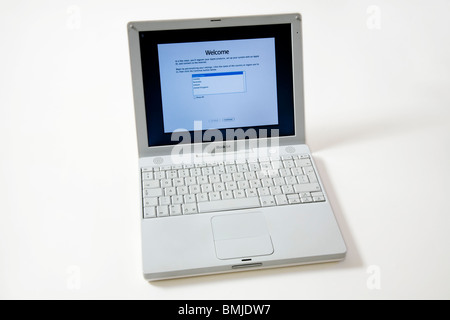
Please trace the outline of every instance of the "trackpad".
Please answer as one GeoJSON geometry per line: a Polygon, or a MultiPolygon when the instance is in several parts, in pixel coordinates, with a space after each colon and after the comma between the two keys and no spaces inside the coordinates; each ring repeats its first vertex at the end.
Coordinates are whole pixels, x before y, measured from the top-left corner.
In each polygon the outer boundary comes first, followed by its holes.
{"type": "Polygon", "coordinates": [[[272,254],[274,251],[271,239],[264,216],[262,213],[245,213],[243,214],[236,214],[216,216],[212,217],[211,221],[215,244],[216,254],[219,259],[224,259],[243,258],[255,256],[268,255],[272,254]]]}

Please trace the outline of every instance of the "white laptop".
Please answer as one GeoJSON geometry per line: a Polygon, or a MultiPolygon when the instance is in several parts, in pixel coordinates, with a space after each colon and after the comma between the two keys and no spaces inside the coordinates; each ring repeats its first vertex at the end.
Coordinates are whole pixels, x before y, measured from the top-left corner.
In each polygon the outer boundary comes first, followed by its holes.
{"type": "Polygon", "coordinates": [[[346,247],[310,151],[305,142],[301,14],[296,14],[161,21],[129,22],[128,28],[140,169],[142,248],[144,279],[152,280],[342,260],[346,253],[346,247]]]}

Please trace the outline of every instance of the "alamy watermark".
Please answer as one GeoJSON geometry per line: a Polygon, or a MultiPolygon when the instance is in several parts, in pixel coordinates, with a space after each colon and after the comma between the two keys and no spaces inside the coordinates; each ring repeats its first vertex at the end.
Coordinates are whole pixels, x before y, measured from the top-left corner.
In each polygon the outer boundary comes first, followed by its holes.
{"type": "Polygon", "coordinates": [[[381,28],[381,10],[379,6],[375,5],[371,5],[365,10],[368,15],[366,22],[366,25],[369,30],[380,30],[381,28]]]}
{"type": "Polygon", "coordinates": [[[66,268],[66,276],[67,274],[66,282],[66,286],[68,290],[79,290],[81,287],[81,269],[79,266],[75,265],[71,265],[66,268]]]}
{"type": "Polygon", "coordinates": [[[79,6],[75,5],[70,5],[66,10],[67,16],[66,23],[66,27],[70,30],[76,30],[81,29],[81,9],[79,6]]]}
{"type": "Polygon", "coordinates": [[[381,290],[381,268],[377,265],[370,265],[366,270],[367,274],[369,274],[369,275],[366,281],[366,285],[369,290],[381,290]]]}
{"type": "Polygon", "coordinates": [[[253,128],[242,129],[242,128],[226,129],[222,131],[218,129],[213,129],[203,130],[202,121],[194,121],[194,128],[193,133],[185,129],[178,129],[173,132],[171,136],[171,141],[179,143],[172,148],[171,159],[174,164],[187,163],[185,162],[198,163],[212,160],[220,162],[236,159],[237,153],[243,152],[248,159],[254,158],[275,157],[279,154],[279,129],[261,129],[257,130],[253,128]]]}

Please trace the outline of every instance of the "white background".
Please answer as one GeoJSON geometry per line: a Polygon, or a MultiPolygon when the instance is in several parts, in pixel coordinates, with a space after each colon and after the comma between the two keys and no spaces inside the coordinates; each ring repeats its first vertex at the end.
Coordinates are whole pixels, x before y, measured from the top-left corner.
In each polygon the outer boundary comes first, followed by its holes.
{"type": "Polygon", "coordinates": [[[213,1],[22,1],[2,0],[0,7],[0,299],[35,298],[239,299],[355,298],[359,299],[450,298],[450,169],[450,1],[386,1],[316,1],[229,0],[224,7],[213,1]],[[142,279],[138,207],[139,201],[137,155],[126,24],[130,20],[165,19],[294,12],[303,14],[307,140],[315,157],[349,250],[344,262],[172,280],[150,284],[142,279]]]}

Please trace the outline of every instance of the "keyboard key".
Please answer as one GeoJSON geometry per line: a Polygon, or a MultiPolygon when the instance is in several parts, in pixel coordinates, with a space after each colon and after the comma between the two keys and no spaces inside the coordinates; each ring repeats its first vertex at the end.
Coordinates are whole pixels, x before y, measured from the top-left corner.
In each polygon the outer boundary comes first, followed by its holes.
{"type": "Polygon", "coordinates": [[[182,207],[182,213],[185,214],[193,214],[198,213],[197,206],[195,203],[190,203],[188,204],[183,204],[182,207]]]}
{"type": "Polygon", "coordinates": [[[233,173],[237,172],[237,170],[236,165],[232,164],[234,165],[226,165],[225,168],[227,173],[233,173]]]}
{"type": "Polygon", "coordinates": [[[221,180],[220,175],[216,174],[214,175],[210,175],[209,178],[210,181],[208,182],[213,183],[217,183],[221,182],[221,180]]]}
{"type": "Polygon", "coordinates": [[[300,202],[304,203],[308,203],[313,201],[312,197],[304,197],[299,199],[302,201],[300,202]]]}
{"type": "Polygon", "coordinates": [[[261,171],[262,170],[272,169],[272,167],[271,162],[267,161],[268,162],[260,162],[261,171]]]}
{"type": "Polygon", "coordinates": [[[297,176],[298,183],[302,184],[307,183],[309,183],[310,182],[307,176],[308,175],[304,175],[302,174],[297,176]]]}
{"type": "Polygon", "coordinates": [[[315,174],[316,173],[311,173],[307,174],[307,176],[310,182],[318,182],[317,178],[315,174]]]}
{"type": "Polygon", "coordinates": [[[192,177],[201,176],[202,174],[201,168],[193,168],[191,169],[190,170],[190,176],[192,177]]]}
{"type": "Polygon", "coordinates": [[[159,179],[163,179],[167,176],[165,176],[165,171],[157,171],[159,172],[154,172],[154,179],[159,180],[159,179]]]}
{"type": "Polygon", "coordinates": [[[213,190],[213,189],[212,185],[208,183],[209,184],[203,184],[201,185],[201,189],[202,193],[206,193],[214,191],[213,190]]]}
{"type": "Polygon", "coordinates": [[[284,168],[283,163],[283,162],[278,160],[276,161],[272,161],[271,164],[273,169],[278,169],[276,170],[283,168],[284,168]]]}
{"type": "Polygon", "coordinates": [[[202,172],[204,176],[214,174],[213,168],[211,167],[204,167],[203,169],[202,167],[202,172]]]}
{"type": "Polygon", "coordinates": [[[294,188],[293,189],[292,185],[285,185],[281,186],[281,187],[284,194],[290,194],[295,193],[294,188]]]}
{"type": "Polygon", "coordinates": [[[156,213],[158,217],[164,217],[169,216],[169,207],[167,206],[160,206],[156,207],[156,213]]]}
{"type": "Polygon", "coordinates": [[[227,168],[223,165],[218,165],[220,166],[215,166],[214,169],[214,173],[217,175],[223,174],[227,172],[226,169],[227,168]]]}
{"type": "Polygon", "coordinates": [[[310,160],[311,159],[301,159],[297,160],[294,160],[296,166],[299,167],[311,166],[312,164],[310,160]]]}
{"type": "Polygon", "coordinates": [[[258,191],[258,193],[260,197],[265,196],[271,195],[270,194],[270,192],[268,187],[262,187],[257,189],[258,191]]]}
{"type": "Polygon", "coordinates": [[[231,210],[259,207],[261,206],[260,203],[259,198],[255,197],[250,198],[246,198],[234,199],[221,200],[208,202],[202,202],[198,204],[198,212],[211,212],[231,210]]]}
{"type": "Polygon", "coordinates": [[[200,202],[209,201],[208,194],[206,193],[198,193],[200,194],[196,194],[197,202],[200,202]]]}
{"type": "Polygon", "coordinates": [[[245,191],[243,190],[235,190],[233,191],[234,197],[235,198],[245,198],[246,196],[245,191]]]}
{"type": "Polygon", "coordinates": [[[302,198],[311,197],[311,193],[309,192],[302,192],[300,193],[299,194],[300,198],[302,198]]]}
{"type": "Polygon", "coordinates": [[[189,193],[192,194],[200,193],[201,191],[201,189],[199,185],[193,185],[189,186],[189,193]]]}
{"type": "Polygon", "coordinates": [[[143,172],[142,175],[143,179],[146,180],[153,180],[153,172],[143,172]]]}
{"type": "Polygon", "coordinates": [[[286,184],[285,180],[283,179],[285,178],[280,177],[277,177],[273,178],[274,185],[277,186],[281,186],[286,184]]]}
{"type": "Polygon", "coordinates": [[[143,188],[150,188],[148,189],[155,188],[160,188],[160,181],[158,180],[144,180],[143,184],[143,188]]]}
{"type": "Polygon", "coordinates": [[[229,199],[233,199],[233,195],[232,191],[230,191],[226,190],[228,191],[223,191],[221,192],[221,196],[223,200],[229,199]]]}
{"type": "Polygon", "coordinates": [[[291,169],[292,174],[296,176],[303,175],[303,171],[302,168],[296,167],[291,169]]]}
{"type": "Polygon", "coordinates": [[[270,178],[263,178],[262,180],[261,178],[261,183],[263,187],[268,187],[273,186],[273,180],[270,178]]]}
{"type": "Polygon", "coordinates": [[[277,205],[287,205],[288,203],[288,201],[286,195],[282,194],[278,194],[280,195],[275,195],[275,198],[277,205]]]}
{"type": "Polygon", "coordinates": [[[161,182],[161,187],[165,188],[170,187],[172,187],[172,179],[162,179],[161,182]]]}
{"type": "Polygon", "coordinates": [[[186,186],[181,186],[176,188],[177,190],[177,194],[180,195],[184,195],[189,193],[188,187],[186,186]]]}
{"type": "Polygon", "coordinates": [[[295,164],[293,160],[283,160],[284,169],[285,168],[294,168],[295,166],[295,164]]]}
{"type": "Polygon", "coordinates": [[[246,165],[248,164],[243,163],[245,164],[238,164],[237,167],[237,171],[240,172],[248,172],[249,170],[248,166],[246,165]]]}
{"type": "Polygon", "coordinates": [[[296,194],[288,194],[287,197],[289,204],[294,204],[301,203],[299,196],[296,194]]]}
{"type": "Polygon", "coordinates": [[[163,196],[165,197],[160,197],[158,198],[159,202],[159,205],[163,206],[164,205],[170,205],[171,203],[170,196],[163,196]]]}
{"type": "Polygon", "coordinates": [[[311,174],[309,173],[314,173],[314,170],[312,166],[305,166],[307,167],[303,167],[303,170],[306,175],[311,174]]]}
{"type": "Polygon", "coordinates": [[[289,176],[285,177],[285,179],[287,185],[292,185],[297,184],[297,180],[295,176],[289,176]]]}
{"type": "Polygon", "coordinates": [[[156,209],[153,205],[152,207],[145,207],[144,210],[144,218],[152,218],[156,217],[156,209]]]}
{"type": "Polygon", "coordinates": [[[268,178],[269,176],[268,170],[260,170],[262,171],[257,171],[256,174],[257,178],[260,179],[268,178]]]}
{"type": "Polygon", "coordinates": [[[194,203],[196,202],[196,198],[195,195],[188,194],[184,196],[184,202],[187,203],[194,203]]]}
{"type": "Polygon", "coordinates": [[[180,169],[182,170],[178,170],[178,176],[181,178],[189,177],[189,170],[187,169],[180,169]]]}
{"type": "Polygon", "coordinates": [[[254,179],[249,181],[250,187],[251,188],[255,188],[262,187],[261,183],[259,179],[254,179]]]}
{"type": "Polygon", "coordinates": [[[214,183],[213,186],[214,191],[218,192],[217,191],[221,192],[219,191],[224,191],[225,189],[225,184],[222,182],[218,182],[220,183],[214,183]]]}
{"type": "Polygon", "coordinates": [[[227,173],[225,174],[221,174],[221,181],[224,182],[228,182],[233,180],[233,177],[231,173],[227,173]]]}
{"type": "Polygon", "coordinates": [[[250,188],[249,184],[247,180],[243,180],[245,181],[238,181],[238,183],[237,184],[239,189],[246,189],[250,188]]]}
{"type": "Polygon", "coordinates": [[[267,171],[267,176],[270,178],[279,177],[280,175],[279,176],[279,171],[276,169],[270,169],[268,170],[267,171]]]}
{"type": "Polygon", "coordinates": [[[200,176],[198,177],[197,178],[198,184],[207,184],[209,183],[209,179],[208,176],[200,176]]]}
{"type": "Polygon", "coordinates": [[[282,191],[280,186],[273,186],[269,187],[269,188],[271,195],[275,195],[282,194],[282,191]]]}
{"type": "Polygon", "coordinates": [[[182,178],[176,178],[174,179],[173,180],[173,186],[175,187],[179,186],[183,186],[184,184],[184,179],[182,178]]]}
{"type": "Polygon", "coordinates": [[[186,177],[185,180],[185,184],[189,186],[189,185],[193,185],[197,184],[196,178],[194,177],[186,177]]]}
{"type": "Polygon", "coordinates": [[[181,215],[182,213],[181,209],[181,205],[179,204],[173,204],[175,205],[171,205],[169,206],[170,216],[172,216],[181,215]]]}
{"type": "Polygon", "coordinates": [[[247,197],[257,197],[258,195],[257,189],[255,188],[253,189],[247,189],[245,190],[246,192],[247,197]]]}
{"type": "Polygon", "coordinates": [[[212,192],[208,193],[209,196],[209,200],[212,201],[216,201],[221,200],[220,192],[212,192]]]}
{"type": "Polygon", "coordinates": [[[162,196],[163,192],[164,191],[160,188],[156,188],[154,189],[144,189],[143,192],[144,197],[155,197],[162,196]]]}
{"type": "Polygon", "coordinates": [[[182,195],[175,195],[171,197],[171,203],[174,204],[181,204],[183,203],[183,199],[184,199],[182,195]]]}
{"type": "Polygon", "coordinates": [[[234,181],[230,181],[225,183],[226,190],[236,190],[238,187],[236,182],[234,181]]]}
{"type": "Polygon", "coordinates": [[[311,196],[314,202],[320,202],[325,201],[325,198],[322,192],[311,192],[311,196]]]}
{"type": "Polygon", "coordinates": [[[325,195],[321,192],[312,192],[311,191],[310,196],[314,197],[315,196],[323,196],[325,195]]]}
{"type": "Polygon", "coordinates": [[[276,204],[275,200],[273,196],[269,195],[270,196],[264,196],[260,197],[261,205],[261,206],[265,207],[270,206],[275,206],[276,204]]]}
{"type": "Polygon", "coordinates": [[[244,174],[245,178],[249,181],[250,180],[255,179],[257,178],[255,172],[251,171],[252,172],[245,172],[244,174]]]}
{"type": "Polygon", "coordinates": [[[177,170],[170,170],[166,172],[166,174],[167,178],[172,179],[172,178],[176,178],[178,177],[178,173],[177,170]]]}
{"type": "Polygon", "coordinates": [[[307,184],[298,184],[294,186],[294,188],[296,193],[307,192],[321,191],[320,185],[317,183],[309,183],[307,184]]]}
{"type": "Polygon", "coordinates": [[[157,206],[158,204],[158,199],[155,197],[151,197],[153,198],[144,198],[144,207],[148,207],[157,206]]]}
{"type": "Polygon", "coordinates": [[[176,188],[174,187],[167,187],[169,188],[164,188],[164,192],[165,196],[171,196],[176,194],[176,188]]]}
{"type": "Polygon", "coordinates": [[[197,163],[195,164],[195,168],[202,168],[207,166],[207,164],[202,162],[203,163],[197,163]]]}

